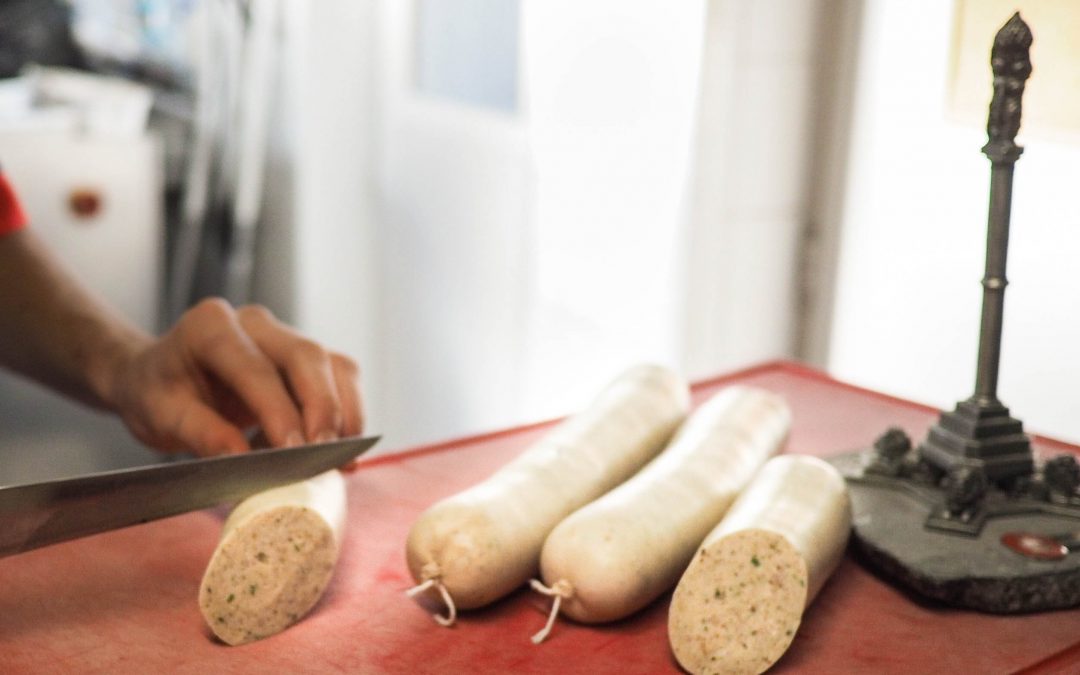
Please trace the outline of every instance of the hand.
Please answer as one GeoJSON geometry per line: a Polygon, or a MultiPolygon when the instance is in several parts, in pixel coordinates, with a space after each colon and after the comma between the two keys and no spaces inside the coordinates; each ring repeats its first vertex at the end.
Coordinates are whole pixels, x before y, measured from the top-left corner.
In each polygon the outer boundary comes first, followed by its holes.
{"type": "Polygon", "coordinates": [[[267,309],[257,305],[235,309],[222,299],[206,299],[185,313],[168,333],[157,339],[141,339],[138,344],[128,345],[116,358],[108,400],[134,434],[145,443],[163,451],[191,451],[200,455],[235,453],[251,449],[243,430],[256,424],[272,446],[289,446],[330,440],[362,432],[363,420],[358,366],[346,356],[328,351],[277,320],[267,309]]]}

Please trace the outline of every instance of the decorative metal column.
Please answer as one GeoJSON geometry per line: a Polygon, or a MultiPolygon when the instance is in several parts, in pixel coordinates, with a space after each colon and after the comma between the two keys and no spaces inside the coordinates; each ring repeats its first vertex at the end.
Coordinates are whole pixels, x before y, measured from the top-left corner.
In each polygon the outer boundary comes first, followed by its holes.
{"type": "Polygon", "coordinates": [[[959,464],[982,470],[990,482],[1003,483],[1032,472],[1033,464],[1031,448],[1020,421],[1010,417],[1008,409],[996,398],[1002,333],[1004,297],[1007,282],[1005,274],[1009,232],[1014,164],[1024,150],[1014,142],[1020,126],[1022,93],[1032,68],[1028,53],[1033,39],[1029,28],[1017,12],[997,33],[991,53],[994,87],[987,127],[989,141],[981,150],[992,162],[985,274],[983,280],[983,301],[975,393],[968,399],[958,403],[955,410],[943,414],[919,450],[929,463],[947,472],[959,464]]]}
{"type": "Polygon", "coordinates": [[[865,560],[920,595],[954,605],[997,613],[1038,611],[1080,606],[1080,464],[1074,454],[1057,455],[1036,466],[1029,438],[997,396],[1013,171],[1022,150],[1014,141],[1020,125],[1021,97],[1032,68],[1028,55],[1033,35],[1017,13],[997,33],[991,53],[994,88],[988,123],[989,140],[983,150],[992,165],[981,327],[975,393],[957,404],[954,411],[943,413],[917,449],[903,430],[892,427],[876,439],[872,448],[829,458],[847,479],[854,515],[854,545],[865,560]]]}

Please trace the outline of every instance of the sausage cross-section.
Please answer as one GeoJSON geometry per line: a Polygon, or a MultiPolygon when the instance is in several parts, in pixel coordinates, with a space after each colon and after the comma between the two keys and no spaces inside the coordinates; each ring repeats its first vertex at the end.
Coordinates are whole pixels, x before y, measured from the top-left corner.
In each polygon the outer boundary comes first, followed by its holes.
{"type": "MultiPolygon", "coordinates": [[[[790,428],[791,414],[783,398],[763,389],[733,385],[720,391],[691,414],[664,451],[628,481],[567,517],[548,536],[541,555],[541,572],[546,589],[535,583],[535,589],[556,596],[562,612],[577,621],[592,623],[615,621],[641,609],[675,585],[695,551],[759,468],[782,447],[790,428]]],[[[543,639],[551,625],[550,619],[547,627],[533,638],[535,643],[543,639]]]]}
{"type": "Polygon", "coordinates": [[[690,673],[761,673],[773,665],[788,649],[800,625],[803,613],[842,558],[851,527],[851,509],[844,479],[831,465],[814,457],[785,454],[769,461],[735,502],[726,516],[699,548],[674,591],[669,612],[668,637],[676,659],[690,673]]]}
{"type": "Polygon", "coordinates": [[[220,640],[231,645],[239,645],[278,633],[304,616],[319,600],[331,579],[339,553],[346,512],[346,493],[344,479],[339,471],[332,470],[308,480],[271,489],[252,496],[237,505],[224,524],[222,537],[206,569],[199,591],[199,605],[207,625],[220,640]]]}

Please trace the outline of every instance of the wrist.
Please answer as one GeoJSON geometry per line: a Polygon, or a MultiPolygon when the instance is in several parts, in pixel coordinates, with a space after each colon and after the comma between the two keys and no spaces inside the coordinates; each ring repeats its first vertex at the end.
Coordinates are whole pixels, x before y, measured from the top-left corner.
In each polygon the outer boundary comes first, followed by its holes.
{"type": "Polygon", "coordinates": [[[153,341],[150,336],[131,326],[115,327],[102,337],[86,363],[87,386],[97,406],[115,412],[120,406],[121,394],[125,377],[137,357],[153,341]]]}

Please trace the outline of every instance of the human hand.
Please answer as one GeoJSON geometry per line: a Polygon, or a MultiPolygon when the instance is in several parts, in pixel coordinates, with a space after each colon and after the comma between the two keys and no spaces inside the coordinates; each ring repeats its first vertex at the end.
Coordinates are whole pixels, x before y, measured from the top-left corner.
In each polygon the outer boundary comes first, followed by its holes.
{"type": "Polygon", "coordinates": [[[135,436],[148,445],[164,451],[190,451],[203,456],[242,452],[251,448],[244,431],[256,424],[272,446],[289,446],[330,440],[362,432],[363,418],[358,365],[348,357],[328,350],[277,320],[262,306],[247,306],[235,309],[222,299],[207,299],[188,310],[166,334],[156,339],[143,338],[124,347],[114,358],[108,400],[135,436]]]}

